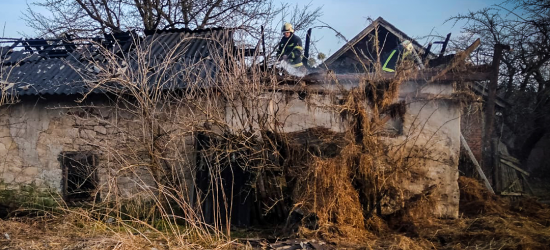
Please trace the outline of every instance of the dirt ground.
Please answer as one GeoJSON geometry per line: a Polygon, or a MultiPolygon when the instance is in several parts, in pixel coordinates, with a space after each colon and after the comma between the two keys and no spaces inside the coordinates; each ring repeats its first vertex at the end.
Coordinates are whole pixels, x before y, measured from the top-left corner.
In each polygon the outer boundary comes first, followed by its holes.
{"type": "MultiPolygon", "coordinates": [[[[550,207],[532,198],[524,198],[513,200],[506,200],[488,193],[478,181],[461,176],[459,183],[461,190],[460,219],[425,219],[416,221],[403,219],[397,224],[388,223],[388,219],[379,219],[379,223],[386,224],[373,231],[366,231],[365,234],[355,239],[332,237],[317,239],[326,242],[324,249],[495,249],[550,249],[550,207]]],[[[123,229],[114,230],[103,223],[91,221],[83,221],[80,217],[73,215],[60,217],[23,218],[0,220],[0,249],[146,249],[150,250],[215,248],[222,249],[250,249],[253,245],[242,239],[225,240],[212,245],[212,243],[185,242],[185,238],[149,232],[138,233],[123,229]]],[[[268,249],[280,249],[258,237],[255,241],[265,243],[253,248],[268,249]]],[[[308,245],[303,247],[287,249],[307,249],[308,245]]],[[[337,231],[331,236],[338,235],[337,231]]],[[[297,238],[305,235],[296,235],[297,238]]]]}

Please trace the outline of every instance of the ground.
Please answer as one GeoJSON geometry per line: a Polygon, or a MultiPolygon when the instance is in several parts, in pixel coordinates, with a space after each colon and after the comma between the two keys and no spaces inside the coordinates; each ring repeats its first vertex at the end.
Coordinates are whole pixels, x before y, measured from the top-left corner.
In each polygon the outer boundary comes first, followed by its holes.
{"type": "Polygon", "coordinates": [[[473,179],[461,177],[459,181],[461,190],[460,219],[433,219],[413,220],[401,219],[398,224],[387,218],[377,220],[378,225],[357,238],[338,238],[341,228],[329,235],[301,229],[293,240],[268,236],[269,232],[253,229],[234,232],[233,239],[203,240],[186,241],[190,236],[144,230],[139,233],[130,229],[111,226],[108,223],[88,218],[79,213],[52,216],[52,215],[30,218],[13,218],[0,220],[0,249],[146,249],[150,250],[215,248],[220,249],[435,249],[546,249],[550,244],[550,207],[532,198],[523,198],[510,201],[487,193],[481,184],[473,179]],[[304,237],[309,240],[296,240],[304,237]]]}

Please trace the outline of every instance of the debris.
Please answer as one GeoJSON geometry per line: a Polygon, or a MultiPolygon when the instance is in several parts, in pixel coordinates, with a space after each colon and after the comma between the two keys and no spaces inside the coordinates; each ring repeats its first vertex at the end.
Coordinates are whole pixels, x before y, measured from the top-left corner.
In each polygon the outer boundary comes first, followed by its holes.
{"type": "Polygon", "coordinates": [[[29,84],[24,86],[19,87],[20,89],[25,90],[27,90],[33,85],[29,84]]]}
{"type": "Polygon", "coordinates": [[[109,217],[106,221],[107,224],[112,224],[114,222],[114,218],[113,217],[109,217]]]}
{"type": "Polygon", "coordinates": [[[8,233],[4,233],[4,237],[8,240],[10,240],[10,237],[8,233]]]}
{"type": "Polygon", "coordinates": [[[295,239],[288,239],[290,240],[281,241],[276,243],[270,244],[268,249],[279,250],[296,250],[300,249],[317,250],[326,250],[335,249],[324,242],[315,240],[295,239]]]}

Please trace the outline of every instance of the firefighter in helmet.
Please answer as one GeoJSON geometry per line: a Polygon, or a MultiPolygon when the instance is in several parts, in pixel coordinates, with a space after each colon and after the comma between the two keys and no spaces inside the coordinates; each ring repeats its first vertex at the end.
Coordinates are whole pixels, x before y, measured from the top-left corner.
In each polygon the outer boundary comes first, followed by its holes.
{"type": "Polygon", "coordinates": [[[385,60],[382,60],[382,70],[388,72],[394,72],[398,64],[407,59],[415,60],[414,56],[414,49],[413,45],[410,41],[406,40],[400,44],[394,49],[385,56],[385,60]]]}
{"type": "Polygon", "coordinates": [[[294,29],[290,23],[285,23],[282,27],[281,32],[282,30],[283,36],[277,48],[277,60],[285,60],[291,65],[296,68],[302,67],[303,65],[302,61],[303,57],[303,53],[302,42],[300,38],[294,34],[294,29]]]}

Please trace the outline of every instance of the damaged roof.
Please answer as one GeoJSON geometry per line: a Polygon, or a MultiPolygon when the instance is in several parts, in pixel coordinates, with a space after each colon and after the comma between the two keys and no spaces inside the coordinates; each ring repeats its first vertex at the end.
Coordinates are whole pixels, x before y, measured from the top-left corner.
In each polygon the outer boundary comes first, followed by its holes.
{"type": "Polygon", "coordinates": [[[226,48],[232,48],[233,44],[232,33],[231,29],[215,28],[198,30],[178,29],[146,31],[144,38],[139,38],[133,33],[127,32],[120,35],[105,35],[105,39],[94,39],[90,42],[80,44],[62,39],[53,40],[41,39],[21,39],[13,41],[13,45],[0,48],[1,64],[0,73],[3,89],[0,90],[11,94],[24,95],[64,95],[83,94],[91,90],[88,86],[101,76],[105,76],[107,63],[111,58],[106,58],[99,46],[106,48],[114,54],[118,55],[118,61],[124,61],[122,70],[136,70],[144,65],[139,65],[141,59],[146,58],[146,63],[153,83],[169,71],[174,79],[172,86],[163,86],[163,88],[184,88],[191,82],[200,82],[196,78],[214,77],[217,67],[213,60],[213,55],[222,56],[227,53],[226,48]],[[173,60],[169,67],[160,64],[166,63],[166,57],[171,57],[173,60]],[[164,71],[160,72],[154,72],[157,67],[163,67],[164,71]]]}
{"type": "Polygon", "coordinates": [[[426,52],[423,46],[387,21],[380,17],[379,17],[328,58],[325,62],[328,68],[330,68],[338,72],[343,72],[347,71],[352,72],[362,71],[360,65],[362,62],[358,59],[377,60],[377,55],[375,46],[373,40],[376,36],[376,30],[378,30],[379,53],[382,55],[392,50],[403,41],[407,40],[411,41],[416,50],[421,53],[426,52]],[[355,52],[351,49],[354,48],[355,52]]]}

